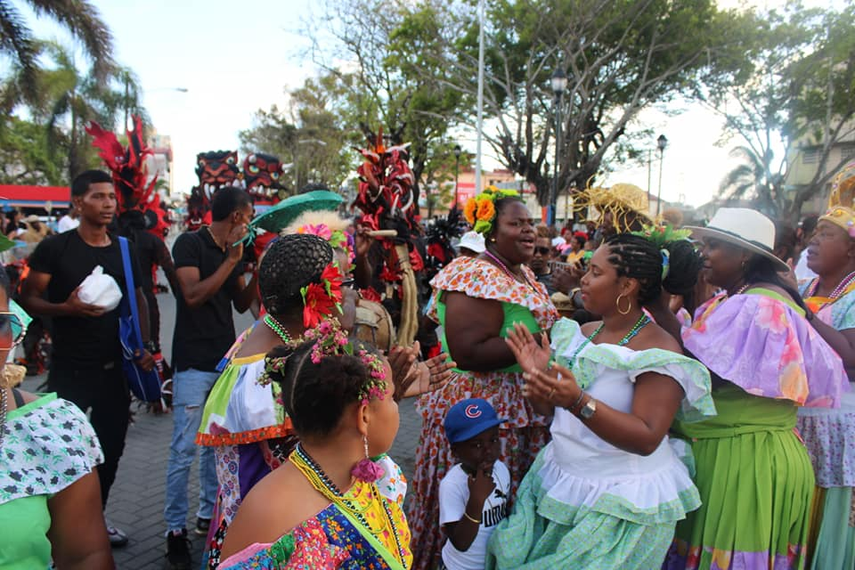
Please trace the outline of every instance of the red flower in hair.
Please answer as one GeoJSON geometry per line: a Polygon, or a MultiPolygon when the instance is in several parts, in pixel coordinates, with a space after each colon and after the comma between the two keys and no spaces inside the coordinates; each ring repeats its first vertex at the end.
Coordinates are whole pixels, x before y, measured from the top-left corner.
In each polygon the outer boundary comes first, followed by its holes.
{"type": "Polygon", "coordinates": [[[321,275],[321,283],[312,283],[302,289],[304,308],[303,315],[304,327],[311,328],[317,326],[321,321],[332,316],[334,309],[340,310],[340,305],[342,298],[342,276],[337,266],[331,263],[324,270],[321,275]]]}
{"type": "Polygon", "coordinates": [[[304,300],[303,322],[305,327],[310,328],[317,326],[325,317],[331,315],[336,304],[335,300],[328,295],[324,285],[313,283],[304,288],[303,294],[304,300]]]}
{"type": "Polygon", "coordinates": [[[343,280],[343,276],[338,266],[332,263],[325,268],[320,277],[321,281],[326,287],[328,293],[334,299],[336,303],[340,303],[342,299],[342,293],[341,288],[343,280]]]}

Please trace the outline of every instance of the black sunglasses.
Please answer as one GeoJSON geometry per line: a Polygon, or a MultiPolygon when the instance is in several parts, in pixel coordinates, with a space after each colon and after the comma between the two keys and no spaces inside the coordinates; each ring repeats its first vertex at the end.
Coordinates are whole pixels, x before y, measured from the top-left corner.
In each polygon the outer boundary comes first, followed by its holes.
{"type": "Polygon", "coordinates": [[[535,247],[535,253],[538,253],[542,255],[547,255],[550,253],[551,249],[548,247],[535,247]]]}

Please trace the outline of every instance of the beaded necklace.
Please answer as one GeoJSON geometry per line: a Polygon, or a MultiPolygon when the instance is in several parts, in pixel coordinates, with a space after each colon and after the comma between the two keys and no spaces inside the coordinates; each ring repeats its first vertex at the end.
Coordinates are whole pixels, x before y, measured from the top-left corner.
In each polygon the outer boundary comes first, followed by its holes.
{"type": "Polygon", "coordinates": [[[273,317],[269,313],[264,316],[263,322],[282,340],[284,344],[288,345],[293,343],[293,340],[285,328],[273,317]]]}
{"type": "MultiPolygon", "coordinates": [[[[830,299],[829,304],[837,300],[855,279],[855,272],[852,272],[845,277],[833,290],[827,298],[830,299]]],[[[806,298],[815,296],[817,290],[819,285],[819,279],[817,276],[811,283],[804,296],[806,298]]]]}
{"type": "MultiPolygon", "coordinates": [[[[625,336],[618,342],[617,346],[624,346],[642,330],[652,320],[645,314],[642,315],[625,336]]],[[[578,355],[588,344],[592,342],[594,338],[598,336],[604,327],[604,323],[601,323],[595,330],[590,337],[586,337],[585,339],[576,350],[569,360],[569,364],[571,368],[575,362],[578,355]]]]}
{"type": "Polygon", "coordinates": [[[405,554],[399,538],[398,530],[388,506],[379,493],[376,483],[363,483],[370,486],[370,491],[381,504],[386,518],[382,527],[375,529],[368,522],[365,513],[369,506],[361,507],[345,497],[341,491],[329,478],[322,469],[305,451],[302,446],[298,443],[289,458],[291,462],[308,480],[312,486],[326,498],[349,513],[355,518],[370,532],[378,538],[387,526],[391,527],[391,532],[394,538],[397,549],[395,556],[398,561],[404,564],[405,554]]]}
{"type": "MultiPolygon", "coordinates": [[[[511,272],[507,266],[496,256],[492,254],[489,250],[485,249],[484,254],[492,260],[513,280],[518,281],[518,276],[511,272]]],[[[523,272],[522,277],[526,285],[527,285],[533,289],[535,288],[530,282],[523,272]]]]}
{"type": "Polygon", "coordinates": [[[744,293],[751,285],[751,284],[746,283],[734,292],[733,295],[726,295],[726,297],[739,295],[740,294],[744,293]]]}

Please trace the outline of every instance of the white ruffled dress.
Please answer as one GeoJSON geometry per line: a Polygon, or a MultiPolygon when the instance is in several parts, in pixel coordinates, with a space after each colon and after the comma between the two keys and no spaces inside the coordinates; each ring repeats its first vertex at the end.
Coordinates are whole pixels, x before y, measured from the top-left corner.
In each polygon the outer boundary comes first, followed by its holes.
{"type": "MultiPolygon", "coordinates": [[[[661,566],[672,538],[676,522],[700,506],[700,499],[682,455],[686,448],[680,441],[670,442],[667,435],[652,455],[643,456],[624,451],[604,441],[567,410],[557,408],[551,427],[552,440],[540,454],[525,479],[516,498],[513,514],[496,529],[490,544],[490,568],[599,568],[646,569],[661,566]]],[[[553,346],[558,362],[572,368],[578,383],[590,396],[614,409],[630,413],[636,379],[644,373],[655,372],[672,378],[683,388],[685,395],[676,417],[685,421],[698,421],[715,415],[709,372],[700,363],[675,352],[656,349],[640,351],[614,345],[587,343],[576,321],[562,319],[552,329],[553,346]]]]}

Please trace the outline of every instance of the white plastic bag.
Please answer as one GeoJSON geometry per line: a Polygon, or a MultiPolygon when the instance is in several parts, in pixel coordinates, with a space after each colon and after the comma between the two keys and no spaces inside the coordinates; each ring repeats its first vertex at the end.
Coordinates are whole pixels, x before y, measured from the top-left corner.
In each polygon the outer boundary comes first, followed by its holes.
{"type": "Polygon", "coordinates": [[[119,286],[115,280],[109,275],[103,273],[103,267],[99,265],[94,268],[90,275],[87,276],[81,284],[78,296],[80,300],[86,303],[98,306],[109,312],[118,307],[123,295],[119,286]]]}

